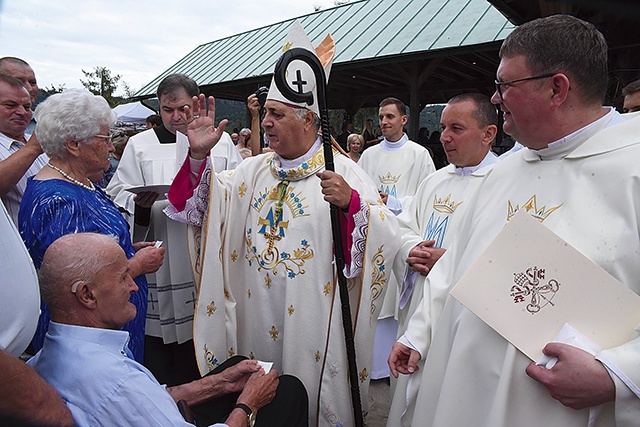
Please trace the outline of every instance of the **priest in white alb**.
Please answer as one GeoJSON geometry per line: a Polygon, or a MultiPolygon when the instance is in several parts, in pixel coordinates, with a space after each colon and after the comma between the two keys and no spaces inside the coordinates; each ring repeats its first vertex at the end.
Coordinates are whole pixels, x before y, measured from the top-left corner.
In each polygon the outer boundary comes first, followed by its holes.
{"type": "MultiPolygon", "coordinates": [[[[421,182],[436,169],[429,151],[424,147],[410,140],[403,128],[408,120],[406,105],[399,98],[389,97],[382,100],[379,105],[379,125],[384,138],[381,143],[366,150],[358,163],[377,185],[380,193],[388,208],[398,216],[410,202],[421,182]]],[[[396,338],[398,329],[397,315],[398,285],[392,274],[379,319],[374,346],[372,379],[377,379],[389,377],[387,362],[388,354],[396,338]]]]}
{"type": "MultiPolygon", "coordinates": [[[[503,42],[493,100],[504,112],[504,129],[525,147],[496,164],[476,193],[450,247],[429,273],[431,282],[445,287],[454,285],[518,210],[525,210],[552,231],[636,293],[640,293],[640,166],[640,118],[627,118],[602,104],[607,88],[607,42],[593,25],[568,15],[555,15],[528,22],[515,29],[503,42]]],[[[548,356],[557,357],[557,363],[549,369],[537,365],[504,338],[449,295],[434,331],[429,349],[418,345],[429,321],[429,307],[424,303],[410,321],[406,333],[394,347],[390,362],[400,372],[423,376],[411,425],[436,427],[465,426],[501,427],[558,426],[568,427],[637,426],[640,418],[640,344],[637,332],[630,332],[628,343],[592,354],[564,343],[549,343],[541,350],[548,356]],[[417,371],[416,359],[426,357],[424,368],[417,371]]],[[[616,307],[602,307],[601,317],[616,307]]],[[[535,334],[536,330],[523,330],[521,334],[535,334]]]]}
{"type": "MultiPolygon", "coordinates": [[[[428,273],[451,243],[472,196],[478,188],[484,177],[497,161],[497,156],[490,150],[497,131],[497,111],[488,96],[477,93],[468,93],[455,96],[449,100],[442,112],[440,122],[441,142],[450,164],[427,177],[420,185],[411,202],[398,217],[402,244],[394,263],[394,274],[401,283],[398,313],[398,335],[403,335],[410,317],[422,303],[423,296],[429,303],[431,319],[438,319],[448,291],[431,285],[428,273]]],[[[398,426],[402,415],[410,419],[421,378],[400,374],[395,387],[388,422],[388,426],[398,426]]],[[[428,340],[420,347],[428,347],[433,329],[428,324],[418,338],[428,340]]]]}
{"type": "MultiPolygon", "coordinates": [[[[302,61],[292,61],[287,70],[287,85],[314,94],[310,103],[289,101],[272,82],[267,98],[262,124],[273,152],[246,159],[236,170],[218,173],[205,155],[224,129],[225,120],[214,130],[214,98],[209,98],[209,109],[205,116],[205,96],[194,101],[194,116],[199,118],[189,125],[190,155],[170,188],[168,215],[202,227],[202,240],[194,240],[194,254],[199,254],[196,267],[202,271],[196,311],[195,342],[198,362],[202,372],[207,372],[231,355],[240,353],[263,361],[272,362],[279,371],[296,375],[304,384],[309,394],[311,426],[354,426],[341,312],[334,263],[328,201],[341,208],[340,217],[354,329],[358,379],[365,411],[367,406],[373,335],[392,261],[397,249],[397,221],[381,202],[375,186],[367,175],[347,157],[335,151],[335,173],[324,169],[324,156],[321,142],[315,77],[310,67],[302,61]]],[[[317,54],[325,69],[331,62],[336,47],[329,36],[314,50],[302,27],[296,22],[285,40],[284,51],[295,46],[317,54]]]]}

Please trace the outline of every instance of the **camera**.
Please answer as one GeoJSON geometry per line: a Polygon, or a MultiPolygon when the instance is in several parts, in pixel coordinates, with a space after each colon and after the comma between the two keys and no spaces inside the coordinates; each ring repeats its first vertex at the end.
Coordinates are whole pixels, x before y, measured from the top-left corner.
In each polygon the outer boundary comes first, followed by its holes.
{"type": "Polygon", "coordinates": [[[260,103],[261,108],[264,108],[267,99],[267,95],[269,90],[269,88],[261,85],[255,93],[258,99],[259,105],[260,103]]]}

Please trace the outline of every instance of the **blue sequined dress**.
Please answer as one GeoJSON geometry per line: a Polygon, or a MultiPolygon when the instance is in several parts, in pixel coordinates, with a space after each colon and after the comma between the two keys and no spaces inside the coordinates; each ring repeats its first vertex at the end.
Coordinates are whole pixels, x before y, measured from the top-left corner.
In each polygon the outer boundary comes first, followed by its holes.
{"type": "MultiPolygon", "coordinates": [[[[127,258],[131,258],[135,253],[126,221],[116,206],[104,192],[98,188],[93,191],[60,179],[36,180],[29,178],[19,212],[19,227],[21,235],[37,269],[41,266],[43,255],[50,244],[63,235],[80,232],[92,232],[115,236],[126,254],[127,258]]],[[[122,328],[130,333],[130,348],[137,362],[143,363],[144,337],[148,287],[145,276],[141,275],[134,279],[139,289],[136,293],[132,294],[130,300],[137,308],[136,317],[122,328]]],[[[50,312],[43,301],[38,326],[32,342],[36,351],[41,348],[50,319],[50,312]]]]}

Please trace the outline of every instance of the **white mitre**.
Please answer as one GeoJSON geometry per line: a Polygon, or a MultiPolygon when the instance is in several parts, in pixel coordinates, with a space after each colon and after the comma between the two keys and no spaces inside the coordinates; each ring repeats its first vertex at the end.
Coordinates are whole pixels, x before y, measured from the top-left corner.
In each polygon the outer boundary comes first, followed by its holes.
{"type": "MultiPolygon", "coordinates": [[[[300,60],[294,60],[288,65],[286,75],[286,82],[295,92],[304,93],[309,92],[313,92],[313,99],[311,104],[300,102],[295,102],[285,97],[278,89],[273,78],[268,93],[267,99],[279,101],[291,106],[303,107],[308,109],[320,116],[318,101],[316,79],[315,74],[308,64],[300,60]]],[[[311,52],[318,58],[324,69],[327,82],[328,82],[332,62],[335,55],[335,42],[331,35],[327,35],[317,48],[314,49],[312,43],[298,20],[296,20],[290,29],[285,39],[282,51],[285,52],[292,48],[303,48],[311,52]]]]}

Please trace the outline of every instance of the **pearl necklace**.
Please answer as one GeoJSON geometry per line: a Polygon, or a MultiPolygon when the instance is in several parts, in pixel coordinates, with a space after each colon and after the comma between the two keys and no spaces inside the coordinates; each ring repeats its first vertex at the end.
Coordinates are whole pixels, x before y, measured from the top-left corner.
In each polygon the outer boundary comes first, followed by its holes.
{"type": "Polygon", "coordinates": [[[93,183],[89,180],[88,179],[89,185],[83,183],[74,178],[59,168],[53,165],[49,162],[46,165],[58,172],[64,177],[75,184],[80,186],[91,191],[95,190],[93,183]]]}

